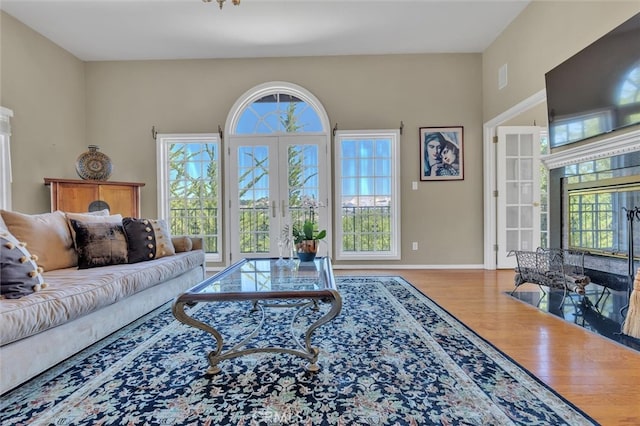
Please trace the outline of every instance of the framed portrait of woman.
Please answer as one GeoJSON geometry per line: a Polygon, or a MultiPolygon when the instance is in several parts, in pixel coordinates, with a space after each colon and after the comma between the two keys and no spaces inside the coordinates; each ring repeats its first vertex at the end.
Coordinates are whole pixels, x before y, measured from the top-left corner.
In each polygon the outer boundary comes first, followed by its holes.
{"type": "Polygon", "coordinates": [[[420,161],[420,181],[464,180],[463,153],[463,126],[451,126],[447,127],[419,127],[420,161]]]}

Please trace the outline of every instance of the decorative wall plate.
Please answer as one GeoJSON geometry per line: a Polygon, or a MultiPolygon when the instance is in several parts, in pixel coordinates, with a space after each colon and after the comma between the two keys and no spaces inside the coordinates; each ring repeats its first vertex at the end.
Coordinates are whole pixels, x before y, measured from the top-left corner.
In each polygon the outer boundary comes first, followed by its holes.
{"type": "Polygon", "coordinates": [[[95,180],[104,181],[108,179],[112,172],[112,166],[110,158],[106,155],[98,151],[99,147],[95,145],[88,145],[89,150],[79,156],[76,162],[76,171],[81,178],[87,180],[95,180]]]}

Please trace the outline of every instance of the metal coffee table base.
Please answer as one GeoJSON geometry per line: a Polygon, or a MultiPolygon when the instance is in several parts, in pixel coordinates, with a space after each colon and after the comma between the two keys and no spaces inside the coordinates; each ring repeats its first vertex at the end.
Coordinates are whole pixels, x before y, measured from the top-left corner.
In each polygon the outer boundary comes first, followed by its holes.
{"type": "Polygon", "coordinates": [[[216,339],[216,349],[207,354],[210,366],[207,370],[207,374],[218,374],[221,370],[218,364],[222,361],[254,353],[281,353],[293,355],[308,360],[306,369],[311,372],[316,372],[320,368],[317,363],[319,348],[311,346],[311,336],[317,328],[332,320],[340,313],[342,305],[341,297],[338,292],[333,292],[331,297],[324,296],[320,301],[332,303],[328,312],[308,327],[304,334],[304,342],[300,341],[294,332],[293,325],[301,313],[307,309],[318,310],[318,300],[314,299],[296,303],[276,304],[258,300],[253,301],[253,311],[260,311],[260,321],[253,331],[240,342],[225,352],[222,351],[224,342],[223,336],[214,327],[193,318],[186,314],[184,310],[184,305],[193,305],[193,303],[179,301],[174,304],[172,309],[175,317],[181,322],[207,332],[216,339]],[[260,332],[265,321],[265,315],[264,308],[298,308],[291,321],[290,328],[293,341],[301,349],[295,349],[280,347],[248,348],[242,349],[248,342],[260,332]]]}

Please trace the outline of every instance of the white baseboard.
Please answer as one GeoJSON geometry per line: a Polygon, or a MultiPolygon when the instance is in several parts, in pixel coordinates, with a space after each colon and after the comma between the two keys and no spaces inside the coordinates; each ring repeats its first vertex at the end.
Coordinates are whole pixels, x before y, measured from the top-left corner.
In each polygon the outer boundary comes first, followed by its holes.
{"type": "Polygon", "coordinates": [[[351,264],[347,265],[337,265],[333,264],[333,269],[347,270],[349,269],[358,270],[367,269],[365,270],[378,269],[395,269],[418,270],[422,269],[427,270],[443,270],[466,269],[484,269],[484,264],[460,264],[452,265],[448,264],[444,265],[404,265],[377,265],[372,268],[371,264],[355,265],[351,264]]]}
{"type": "MultiPolygon", "coordinates": [[[[378,264],[373,268],[371,264],[353,265],[355,264],[342,265],[333,263],[333,270],[388,270],[392,269],[401,270],[462,270],[485,269],[484,264],[456,264],[434,265],[429,264],[417,265],[409,265],[405,264],[395,265],[391,264],[383,265],[378,264]]],[[[226,267],[207,267],[206,270],[208,276],[221,271],[226,267]]]]}

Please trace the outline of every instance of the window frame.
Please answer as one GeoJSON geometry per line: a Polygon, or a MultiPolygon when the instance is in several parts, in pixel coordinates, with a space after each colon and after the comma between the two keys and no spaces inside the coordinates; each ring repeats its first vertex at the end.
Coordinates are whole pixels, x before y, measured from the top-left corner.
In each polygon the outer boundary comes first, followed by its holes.
{"type": "Polygon", "coordinates": [[[617,177],[608,177],[595,180],[579,181],[580,175],[566,177],[566,198],[567,246],[572,249],[586,250],[592,254],[614,257],[623,257],[628,256],[628,247],[622,245],[629,239],[626,217],[626,213],[621,210],[622,204],[621,194],[640,191],[640,179],[637,175],[617,177]],[[595,243],[603,240],[608,233],[612,245],[604,247],[595,243]],[[609,227],[592,225],[587,228],[587,223],[598,224],[603,222],[611,224],[609,227]],[[593,198],[593,202],[588,202],[589,197],[593,198]],[[605,199],[609,197],[609,202],[605,199]]]}
{"type": "MultiPolygon", "coordinates": [[[[306,89],[296,84],[283,81],[270,81],[258,85],[248,90],[235,101],[227,116],[224,127],[226,131],[224,139],[225,151],[224,175],[225,183],[229,184],[233,180],[230,158],[230,151],[236,142],[242,138],[265,137],[323,137],[323,148],[326,153],[326,163],[323,168],[326,172],[325,182],[327,190],[326,208],[328,213],[333,211],[333,197],[331,193],[332,183],[332,157],[329,153],[331,146],[331,125],[325,109],[319,99],[306,89]],[[321,123],[321,130],[317,132],[306,131],[300,132],[284,132],[245,134],[238,131],[239,121],[245,109],[259,99],[274,94],[293,96],[302,100],[314,111],[321,123]]],[[[226,207],[225,212],[225,235],[229,236],[226,240],[224,248],[227,254],[225,262],[232,263],[232,253],[231,240],[233,231],[231,221],[227,215],[230,210],[230,206],[233,201],[229,191],[225,191],[224,203],[226,207]]],[[[327,214],[325,219],[328,235],[326,239],[327,255],[332,257],[333,249],[332,214],[327,214]]]]}
{"type": "Polygon", "coordinates": [[[12,181],[11,160],[10,144],[11,130],[11,126],[10,122],[13,115],[13,111],[7,108],[0,106],[0,209],[11,210],[12,203],[11,186],[12,181]]]}
{"type": "Polygon", "coordinates": [[[385,129],[383,130],[354,130],[336,131],[334,139],[334,154],[335,168],[334,177],[335,181],[333,198],[334,202],[334,212],[336,220],[335,228],[336,260],[401,260],[401,203],[400,180],[400,155],[399,151],[400,139],[400,129],[385,129]],[[341,167],[342,157],[340,146],[343,141],[355,139],[381,139],[390,140],[391,144],[391,189],[390,212],[391,217],[390,228],[390,251],[345,251],[343,246],[342,211],[342,182],[343,176],[341,167]]]}
{"type": "MultiPolygon", "coordinates": [[[[220,135],[215,133],[206,133],[202,134],[156,134],[157,171],[157,204],[158,218],[166,220],[169,224],[170,216],[169,207],[169,183],[170,171],[168,162],[170,145],[176,143],[207,143],[215,145],[219,156],[218,161],[217,186],[219,190],[217,194],[217,201],[218,209],[216,218],[218,233],[218,252],[206,252],[205,259],[208,262],[221,262],[223,259],[224,235],[222,224],[222,213],[223,209],[222,200],[222,174],[224,171],[222,167],[222,159],[223,155],[220,135]]],[[[204,235],[192,235],[198,237],[204,237],[204,235]]]]}
{"type": "Polygon", "coordinates": [[[613,119],[611,111],[607,109],[600,109],[581,114],[557,118],[549,127],[549,147],[552,149],[579,142],[586,139],[597,136],[612,130],[613,126],[613,119]],[[589,133],[585,130],[588,128],[588,122],[594,119],[598,120],[598,129],[596,133],[589,133]],[[560,129],[567,133],[567,139],[560,142],[557,141],[557,134],[560,129]],[[580,126],[580,136],[572,138],[570,136],[572,127],[580,126]]]}

